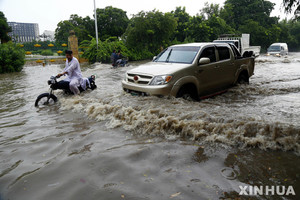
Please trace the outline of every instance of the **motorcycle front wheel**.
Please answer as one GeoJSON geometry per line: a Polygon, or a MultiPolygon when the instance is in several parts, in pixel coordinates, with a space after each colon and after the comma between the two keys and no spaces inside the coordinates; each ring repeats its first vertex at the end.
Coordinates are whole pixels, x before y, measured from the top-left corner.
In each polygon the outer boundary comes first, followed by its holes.
{"type": "Polygon", "coordinates": [[[39,95],[36,100],[35,103],[35,107],[41,107],[55,104],[56,100],[57,102],[57,97],[55,95],[47,93],[42,93],[44,94],[39,95]]]}

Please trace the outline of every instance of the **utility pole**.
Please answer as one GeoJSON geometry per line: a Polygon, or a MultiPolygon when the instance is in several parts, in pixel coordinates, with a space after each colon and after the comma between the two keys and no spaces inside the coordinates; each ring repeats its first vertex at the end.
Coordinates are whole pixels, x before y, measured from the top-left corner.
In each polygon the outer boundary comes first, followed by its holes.
{"type": "Polygon", "coordinates": [[[96,6],[95,0],[94,1],[94,10],[95,24],[96,39],[97,47],[98,50],[98,34],[97,21],[96,6]]]}

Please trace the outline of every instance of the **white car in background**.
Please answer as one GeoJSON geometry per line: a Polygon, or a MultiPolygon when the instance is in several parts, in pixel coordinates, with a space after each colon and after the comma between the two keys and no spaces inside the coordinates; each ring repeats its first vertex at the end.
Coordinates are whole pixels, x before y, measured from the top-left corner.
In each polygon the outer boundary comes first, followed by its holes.
{"type": "Polygon", "coordinates": [[[285,43],[274,43],[271,45],[270,46],[267,51],[267,55],[271,55],[280,56],[288,55],[288,45],[285,43]]]}

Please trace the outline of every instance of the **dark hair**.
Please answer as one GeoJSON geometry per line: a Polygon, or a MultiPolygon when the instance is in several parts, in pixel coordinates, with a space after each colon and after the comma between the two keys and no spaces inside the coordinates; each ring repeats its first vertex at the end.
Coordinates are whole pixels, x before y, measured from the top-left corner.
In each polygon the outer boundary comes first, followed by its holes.
{"type": "Polygon", "coordinates": [[[74,53],[70,50],[65,50],[65,54],[66,54],[70,55],[74,53]]]}

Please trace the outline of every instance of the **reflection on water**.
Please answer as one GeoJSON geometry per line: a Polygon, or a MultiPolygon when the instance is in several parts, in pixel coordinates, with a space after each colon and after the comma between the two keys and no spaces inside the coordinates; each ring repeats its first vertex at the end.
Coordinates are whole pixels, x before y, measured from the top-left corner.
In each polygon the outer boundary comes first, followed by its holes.
{"type": "Polygon", "coordinates": [[[53,65],[44,67],[38,66],[27,66],[21,73],[0,75],[0,189],[0,199],[226,199],[243,198],[250,199],[299,199],[300,183],[299,137],[300,127],[300,80],[299,53],[284,58],[258,57],[256,64],[255,74],[250,80],[250,85],[243,85],[232,88],[226,93],[200,102],[191,102],[170,97],[146,97],[132,96],[122,91],[121,82],[127,69],[136,67],[137,63],[125,68],[112,69],[109,65],[98,64],[91,66],[83,66],[84,75],[96,74],[97,90],[84,93],[77,97],[65,95],[56,91],[59,101],[56,105],[40,109],[34,107],[35,98],[48,89],[47,81],[50,76],[61,71],[62,66],[53,65]],[[271,196],[265,195],[248,197],[239,195],[241,185],[265,186],[270,185],[293,186],[297,196],[271,196]]]}

